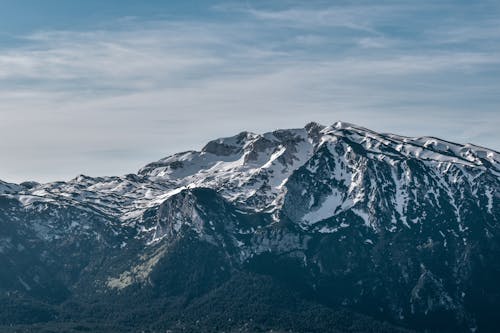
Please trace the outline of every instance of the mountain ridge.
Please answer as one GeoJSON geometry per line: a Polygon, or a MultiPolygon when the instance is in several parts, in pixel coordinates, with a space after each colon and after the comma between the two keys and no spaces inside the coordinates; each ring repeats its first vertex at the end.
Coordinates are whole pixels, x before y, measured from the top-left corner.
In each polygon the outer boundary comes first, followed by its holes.
{"type": "Polygon", "coordinates": [[[500,154],[493,150],[469,144],[462,145],[431,137],[412,138],[393,134],[381,134],[349,123],[337,122],[329,127],[310,122],[304,128],[274,131],[262,134],[242,132],[234,136],[210,141],[201,150],[177,153],[146,165],[135,174],[113,177],[90,177],[81,175],[67,182],[10,184],[0,181],[0,220],[5,230],[0,238],[0,259],[8,268],[0,291],[9,296],[13,292],[49,302],[59,299],[85,303],[88,297],[144,297],[153,290],[170,300],[170,286],[188,299],[202,297],[241,272],[269,276],[327,307],[340,307],[414,329],[487,331],[499,323],[491,310],[500,302],[500,290],[495,282],[500,276],[500,268],[495,259],[500,253],[500,154]],[[187,258],[197,263],[201,247],[214,258],[196,268],[184,262],[187,258]],[[168,269],[192,282],[193,291],[168,269]]]}

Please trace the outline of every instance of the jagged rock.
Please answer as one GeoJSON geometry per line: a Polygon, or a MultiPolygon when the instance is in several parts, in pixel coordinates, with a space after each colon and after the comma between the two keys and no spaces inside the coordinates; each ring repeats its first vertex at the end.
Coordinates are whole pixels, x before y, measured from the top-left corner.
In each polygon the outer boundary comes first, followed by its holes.
{"type": "Polygon", "coordinates": [[[7,268],[0,273],[0,293],[5,296],[14,294],[50,302],[65,300],[78,302],[98,297],[157,297],[197,297],[227,282],[237,271],[268,275],[328,307],[340,306],[384,320],[418,329],[434,329],[442,331],[492,330],[500,324],[494,310],[500,306],[500,226],[500,160],[498,152],[470,144],[462,145],[431,137],[413,138],[378,133],[348,123],[338,122],[329,127],[310,122],[304,129],[279,130],[261,135],[247,132],[209,142],[202,150],[179,153],[149,164],[134,174],[117,177],[99,177],[79,176],[67,182],[10,184],[0,181],[0,265],[7,268]],[[198,291],[188,291],[190,285],[198,291]]]}

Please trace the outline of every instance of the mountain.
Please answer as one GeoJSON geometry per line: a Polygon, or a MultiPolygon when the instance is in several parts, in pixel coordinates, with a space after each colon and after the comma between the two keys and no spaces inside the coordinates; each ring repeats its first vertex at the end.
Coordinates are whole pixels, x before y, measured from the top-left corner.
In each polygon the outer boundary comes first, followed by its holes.
{"type": "Polygon", "coordinates": [[[411,138],[392,134],[382,134],[348,123],[338,122],[329,127],[311,123],[300,129],[278,130],[260,135],[248,132],[211,141],[199,151],[181,152],[144,166],[137,173],[118,177],[90,177],[81,175],[67,182],[8,184],[0,181],[0,325],[6,330],[124,332],[128,330],[226,332],[292,331],[297,332],[396,332],[425,330],[443,332],[492,332],[500,325],[496,311],[500,306],[500,153],[472,144],[461,145],[432,137],[411,138]]]}

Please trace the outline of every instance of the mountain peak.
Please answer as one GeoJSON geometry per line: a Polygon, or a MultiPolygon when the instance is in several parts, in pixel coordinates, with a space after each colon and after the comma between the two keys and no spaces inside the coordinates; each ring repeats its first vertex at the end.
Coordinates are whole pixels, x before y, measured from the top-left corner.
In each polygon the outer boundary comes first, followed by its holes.
{"type": "Polygon", "coordinates": [[[4,194],[14,193],[19,191],[24,188],[23,187],[23,186],[17,184],[5,182],[5,181],[0,180],[0,194],[4,194]]]}
{"type": "Polygon", "coordinates": [[[342,129],[355,128],[359,128],[359,127],[351,123],[340,121],[336,121],[331,127],[335,128],[336,129],[342,129]]]}
{"type": "Polygon", "coordinates": [[[308,131],[317,130],[322,130],[325,126],[316,122],[313,121],[308,123],[303,127],[308,131]]]}
{"type": "MultiPolygon", "coordinates": [[[[199,151],[181,152],[148,164],[136,174],[114,177],[90,177],[81,175],[68,182],[57,182],[40,185],[18,185],[0,182],[0,221],[7,236],[0,239],[0,265],[12,268],[7,286],[28,293],[42,281],[53,281],[52,273],[44,280],[32,275],[32,264],[49,265],[61,263],[61,267],[49,267],[48,272],[61,272],[60,279],[70,292],[83,285],[84,291],[100,289],[95,297],[103,297],[118,290],[125,298],[130,285],[139,284],[145,288],[134,288],[134,293],[149,288],[169,289],[181,280],[189,281],[189,291],[193,290],[191,282],[207,281],[205,275],[191,275],[178,279],[180,267],[190,268],[201,263],[211,279],[214,271],[229,275],[235,270],[257,269],[272,276],[279,270],[290,272],[290,278],[330,304],[353,307],[387,320],[409,324],[424,317],[426,325],[445,313],[464,328],[489,322],[475,312],[471,304],[484,302],[484,294],[499,294],[498,248],[500,231],[500,177],[498,153],[482,147],[458,144],[432,137],[411,138],[392,134],[382,134],[345,122],[337,122],[329,126],[309,122],[304,128],[277,130],[261,134],[246,132],[210,141],[199,151]],[[10,260],[28,253],[34,254],[36,260],[10,260]],[[71,274],[77,281],[67,281],[71,274]]],[[[497,300],[486,307],[494,310],[500,306],[497,300]]]]}
{"type": "Polygon", "coordinates": [[[242,149],[248,141],[254,139],[257,135],[250,132],[244,131],[234,136],[223,138],[216,139],[209,142],[200,150],[204,152],[210,153],[215,155],[226,156],[232,155],[237,153],[242,150],[242,149]]]}

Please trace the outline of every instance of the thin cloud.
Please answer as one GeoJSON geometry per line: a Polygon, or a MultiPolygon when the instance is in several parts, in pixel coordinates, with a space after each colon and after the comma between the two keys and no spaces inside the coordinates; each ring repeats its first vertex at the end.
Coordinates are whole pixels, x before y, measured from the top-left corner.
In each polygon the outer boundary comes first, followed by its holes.
{"type": "MultiPolygon", "coordinates": [[[[468,141],[498,149],[499,136],[495,134],[500,122],[497,109],[500,98],[497,93],[499,79],[492,73],[500,68],[500,54],[487,46],[473,48],[434,48],[439,42],[437,35],[424,34],[425,41],[419,40],[418,47],[409,47],[410,42],[380,29],[380,24],[388,20],[393,6],[373,11],[368,6],[341,10],[292,8],[275,12],[256,9],[240,13],[241,17],[230,21],[154,21],[142,22],[132,19],[120,21],[118,27],[91,31],[41,31],[22,37],[25,43],[0,50],[0,154],[10,157],[0,165],[0,178],[19,181],[31,178],[46,180],[71,177],[82,172],[95,175],[133,172],[148,161],[182,150],[197,148],[211,138],[235,133],[241,130],[263,131],[281,127],[297,127],[313,119],[327,124],[339,120],[354,122],[380,131],[414,135],[439,135],[452,140],[468,141]],[[363,33],[351,35],[336,30],[339,25],[363,33]],[[471,111],[481,110],[482,118],[469,121],[471,111]],[[365,18],[362,29],[350,24],[365,18]],[[263,21],[278,23],[272,30],[263,21]],[[123,153],[111,153],[104,159],[106,151],[123,153]]],[[[406,15],[400,8],[396,15],[406,15]]]]}
{"type": "Polygon", "coordinates": [[[220,11],[238,13],[244,14],[255,19],[266,22],[291,27],[307,29],[314,29],[328,27],[346,28],[376,35],[380,34],[376,27],[377,23],[387,21],[388,16],[393,19],[396,16],[400,16],[406,12],[418,9],[418,7],[407,5],[359,5],[327,6],[329,7],[320,6],[314,7],[311,2],[310,6],[299,6],[282,9],[267,9],[257,8],[248,4],[242,5],[226,4],[213,7],[220,11]]]}

